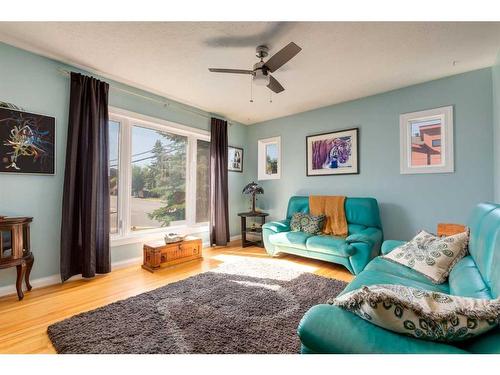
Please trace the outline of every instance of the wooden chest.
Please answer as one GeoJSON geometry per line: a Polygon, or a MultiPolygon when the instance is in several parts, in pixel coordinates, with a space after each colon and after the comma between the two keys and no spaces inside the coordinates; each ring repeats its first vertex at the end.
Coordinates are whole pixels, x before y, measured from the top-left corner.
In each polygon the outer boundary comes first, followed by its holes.
{"type": "Polygon", "coordinates": [[[151,272],[160,269],[161,265],[169,266],[178,264],[198,259],[202,259],[202,242],[200,238],[188,236],[181,242],[170,244],[166,244],[162,241],[153,242],[144,244],[143,249],[143,268],[151,272]]]}

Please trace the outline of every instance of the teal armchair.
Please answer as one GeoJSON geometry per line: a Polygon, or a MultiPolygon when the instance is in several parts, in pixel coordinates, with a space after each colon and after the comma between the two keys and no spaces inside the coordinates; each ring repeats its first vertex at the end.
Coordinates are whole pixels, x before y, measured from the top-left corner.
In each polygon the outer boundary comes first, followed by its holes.
{"type": "Polygon", "coordinates": [[[283,252],[344,265],[351,273],[356,274],[360,273],[369,261],[379,254],[383,236],[377,200],[371,198],[345,198],[345,209],[348,226],[348,234],[347,238],[323,235],[316,236],[301,232],[292,232],[290,228],[290,220],[295,212],[309,213],[309,196],[295,196],[290,198],[286,216],[284,220],[266,223],[263,227],[263,240],[267,253],[273,256],[283,252]]]}

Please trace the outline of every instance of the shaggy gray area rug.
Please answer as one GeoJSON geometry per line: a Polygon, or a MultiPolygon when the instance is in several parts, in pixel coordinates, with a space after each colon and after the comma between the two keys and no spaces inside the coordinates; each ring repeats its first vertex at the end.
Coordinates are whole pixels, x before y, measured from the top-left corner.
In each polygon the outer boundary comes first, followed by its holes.
{"type": "Polygon", "coordinates": [[[252,259],[225,263],[214,271],[203,273],[103,307],[92,311],[80,314],[48,327],[48,334],[58,353],[156,353],[160,354],[175,353],[300,353],[300,343],[296,330],[299,322],[305,312],[315,304],[322,303],[339,294],[347,286],[344,282],[307,273],[300,266],[286,267],[271,259],[252,259]]]}

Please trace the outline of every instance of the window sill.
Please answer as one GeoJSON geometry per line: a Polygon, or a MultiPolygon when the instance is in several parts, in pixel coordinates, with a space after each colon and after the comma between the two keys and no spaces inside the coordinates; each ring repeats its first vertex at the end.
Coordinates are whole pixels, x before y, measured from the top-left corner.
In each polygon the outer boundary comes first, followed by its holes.
{"type": "Polygon", "coordinates": [[[208,224],[199,224],[201,225],[185,226],[179,226],[163,228],[153,231],[149,231],[141,233],[131,233],[125,236],[121,236],[111,237],[110,242],[110,247],[116,247],[129,244],[142,243],[148,241],[162,240],[166,233],[173,232],[177,232],[188,235],[195,234],[208,234],[209,229],[208,224]]]}

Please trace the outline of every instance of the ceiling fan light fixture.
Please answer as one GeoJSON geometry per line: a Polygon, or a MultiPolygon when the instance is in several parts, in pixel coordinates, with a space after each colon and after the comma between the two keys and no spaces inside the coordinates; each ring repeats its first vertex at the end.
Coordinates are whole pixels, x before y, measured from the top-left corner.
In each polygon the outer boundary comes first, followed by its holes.
{"type": "Polygon", "coordinates": [[[262,86],[266,86],[269,84],[270,80],[270,79],[269,75],[264,75],[262,70],[256,70],[255,73],[253,80],[253,82],[257,85],[262,86]]]}

